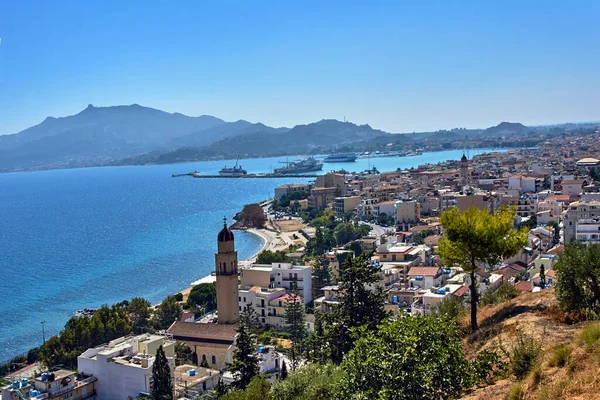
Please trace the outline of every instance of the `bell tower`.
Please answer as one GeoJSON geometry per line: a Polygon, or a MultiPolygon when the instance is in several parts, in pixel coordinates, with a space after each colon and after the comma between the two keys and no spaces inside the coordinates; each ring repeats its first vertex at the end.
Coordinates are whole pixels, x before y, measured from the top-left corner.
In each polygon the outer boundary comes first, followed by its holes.
{"type": "Polygon", "coordinates": [[[228,228],[226,218],[224,218],[224,226],[218,235],[218,250],[215,255],[216,275],[217,308],[218,314],[218,323],[223,324],[231,324],[237,322],[239,316],[238,305],[238,257],[234,245],[234,236],[232,231],[228,228]]]}
{"type": "Polygon", "coordinates": [[[467,186],[469,183],[469,175],[468,164],[468,160],[465,154],[463,153],[460,164],[460,168],[461,182],[462,186],[467,186]]]}

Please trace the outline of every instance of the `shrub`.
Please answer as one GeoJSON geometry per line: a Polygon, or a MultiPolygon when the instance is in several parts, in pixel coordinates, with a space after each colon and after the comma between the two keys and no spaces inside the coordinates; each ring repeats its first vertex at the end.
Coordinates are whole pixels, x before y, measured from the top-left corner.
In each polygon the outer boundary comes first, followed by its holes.
{"type": "Polygon", "coordinates": [[[570,358],[571,350],[570,346],[564,345],[560,345],[554,352],[550,361],[549,366],[562,368],[568,363],[570,358]]]}
{"type": "Polygon", "coordinates": [[[183,301],[183,294],[179,292],[180,293],[175,294],[175,300],[179,302],[183,301]]]}
{"type": "Polygon", "coordinates": [[[516,297],[520,294],[519,290],[513,286],[507,283],[502,283],[496,291],[489,290],[485,291],[481,297],[480,302],[481,305],[491,305],[510,300],[516,297]]]}
{"type": "Polygon", "coordinates": [[[520,400],[524,399],[524,392],[523,388],[521,384],[516,384],[511,387],[511,388],[507,395],[505,396],[505,400],[520,400]]]}
{"type": "Polygon", "coordinates": [[[596,344],[600,338],[600,326],[598,323],[594,323],[587,326],[581,333],[578,338],[579,342],[585,345],[587,350],[591,350],[596,344]]]}
{"type": "Polygon", "coordinates": [[[511,371],[515,376],[519,380],[526,376],[537,361],[541,352],[541,346],[535,342],[534,338],[521,332],[519,332],[515,343],[508,353],[510,361],[511,371]]]}

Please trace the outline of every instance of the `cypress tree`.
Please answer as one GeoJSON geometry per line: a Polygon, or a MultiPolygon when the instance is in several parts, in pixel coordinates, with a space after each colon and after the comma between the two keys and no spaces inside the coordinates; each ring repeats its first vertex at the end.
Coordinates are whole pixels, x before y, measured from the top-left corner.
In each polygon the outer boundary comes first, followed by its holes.
{"type": "Polygon", "coordinates": [[[541,265],[540,270],[540,285],[542,289],[544,289],[546,284],[545,268],[544,265],[541,265]]]}
{"type": "Polygon", "coordinates": [[[152,370],[153,383],[151,393],[152,400],[173,400],[173,385],[171,375],[170,367],[162,346],[161,344],[157,350],[155,359],[152,370]]]}
{"type": "Polygon", "coordinates": [[[292,347],[290,353],[290,357],[293,371],[297,368],[306,337],[306,328],[304,324],[304,305],[302,301],[302,296],[297,287],[297,285],[294,281],[291,285],[289,292],[289,299],[285,311],[285,329],[290,335],[292,342],[292,347]]]}
{"type": "Polygon", "coordinates": [[[283,380],[285,380],[286,379],[288,375],[287,368],[285,361],[285,360],[282,361],[281,370],[280,379],[283,380]]]}
{"type": "Polygon", "coordinates": [[[234,354],[234,360],[230,367],[235,379],[233,386],[243,391],[248,385],[252,379],[258,372],[258,358],[255,352],[257,347],[255,338],[247,324],[250,319],[246,314],[246,309],[240,316],[240,320],[237,331],[236,350],[234,354]]]}

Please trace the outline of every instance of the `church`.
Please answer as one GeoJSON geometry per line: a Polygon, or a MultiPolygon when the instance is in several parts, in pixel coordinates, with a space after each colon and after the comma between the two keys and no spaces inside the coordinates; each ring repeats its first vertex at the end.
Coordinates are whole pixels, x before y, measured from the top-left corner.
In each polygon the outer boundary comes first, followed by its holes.
{"type": "Polygon", "coordinates": [[[215,256],[216,287],[217,297],[217,323],[201,323],[177,321],[170,326],[167,331],[175,340],[186,343],[192,351],[192,360],[198,366],[205,361],[211,369],[223,369],[227,364],[232,362],[232,358],[235,347],[235,342],[237,323],[239,317],[238,288],[238,257],[234,242],[234,235],[227,225],[224,218],[224,226],[217,236],[217,252],[215,256]]]}

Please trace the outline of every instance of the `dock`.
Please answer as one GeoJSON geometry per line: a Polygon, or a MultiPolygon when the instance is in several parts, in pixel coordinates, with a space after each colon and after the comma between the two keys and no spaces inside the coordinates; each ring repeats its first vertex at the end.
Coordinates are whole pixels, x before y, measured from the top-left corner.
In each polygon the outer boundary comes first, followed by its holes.
{"type": "Polygon", "coordinates": [[[315,178],[319,175],[313,174],[254,174],[234,175],[230,176],[212,175],[203,175],[196,172],[189,172],[191,173],[177,174],[172,174],[172,177],[181,177],[190,176],[194,178],[217,179],[228,179],[232,178],[239,179],[261,179],[284,178],[315,178]]]}

